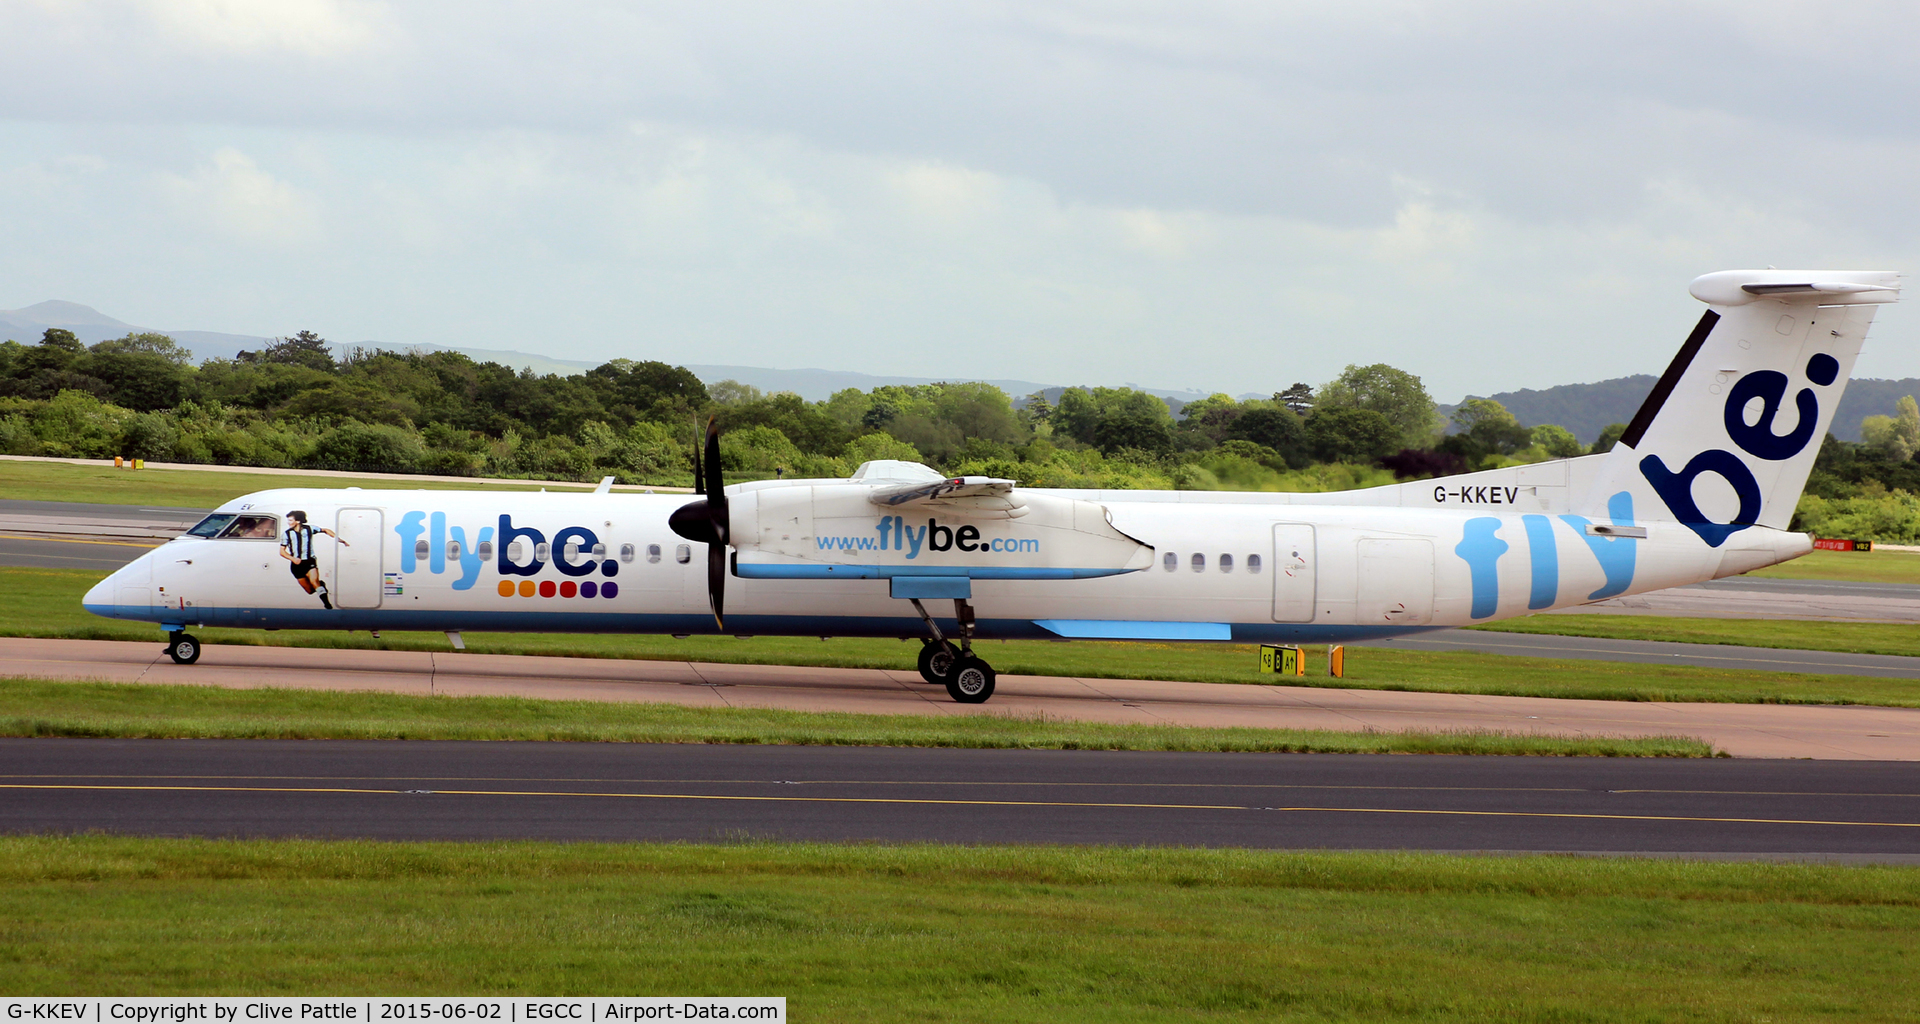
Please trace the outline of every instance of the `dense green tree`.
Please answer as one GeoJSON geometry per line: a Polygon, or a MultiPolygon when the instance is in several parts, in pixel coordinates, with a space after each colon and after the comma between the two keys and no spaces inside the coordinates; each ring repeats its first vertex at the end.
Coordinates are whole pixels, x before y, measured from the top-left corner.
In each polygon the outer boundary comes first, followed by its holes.
{"type": "Polygon", "coordinates": [[[1306,442],[1312,455],[1322,461],[1366,464],[1374,462],[1397,449],[1401,430],[1384,415],[1376,410],[1324,404],[1305,423],[1306,442]]]}
{"type": "Polygon", "coordinates": [[[1622,423],[1614,423],[1602,429],[1589,451],[1594,454],[1604,453],[1611,450],[1627,430],[1628,424],[1622,423]]]}
{"type": "Polygon", "coordinates": [[[1126,450],[1159,454],[1172,451],[1174,438],[1174,427],[1171,414],[1165,402],[1156,396],[1129,388],[1096,387],[1091,389],[1069,389],[1063,393],[1053,417],[1055,429],[1074,439],[1097,448],[1110,456],[1126,450]]]}
{"type": "Polygon", "coordinates": [[[1434,403],[1418,376],[1385,364],[1372,364],[1367,366],[1349,365],[1336,380],[1322,387],[1316,400],[1316,413],[1332,409],[1358,409],[1372,411],[1384,417],[1395,429],[1395,447],[1419,448],[1429,443],[1441,427],[1434,403]]]}
{"type": "Polygon", "coordinates": [[[272,343],[257,351],[242,351],[237,354],[236,361],[246,363],[274,363],[304,366],[312,369],[331,372],[337,368],[330,344],[323,338],[308,330],[301,330],[293,336],[274,339],[272,343]]]}
{"type": "Polygon", "coordinates": [[[1284,406],[1298,416],[1305,416],[1313,410],[1316,400],[1313,388],[1306,383],[1296,382],[1283,391],[1275,393],[1274,401],[1284,406]]]}
{"type": "Polygon", "coordinates": [[[1530,434],[1532,445],[1541,449],[1551,458],[1558,459],[1570,458],[1583,455],[1587,452],[1572,432],[1566,428],[1555,424],[1544,424],[1531,428],[1530,434]]]}
{"type": "Polygon", "coordinates": [[[1916,451],[1920,451],[1920,406],[1911,395],[1898,398],[1895,416],[1871,415],[1863,418],[1861,425],[1862,444],[1877,449],[1891,461],[1902,462],[1912,458],[1916,451]]]}
{"type": "Polygon", "coordinates": [[[1291,466],[1298,468],[1310,460],[1310,448],[1305,422],[1289,408],[1279,403],[1257,402],[1249,403],[1227,432],[1227,440],[1243,440],[1273,450],[1291,466]]]}

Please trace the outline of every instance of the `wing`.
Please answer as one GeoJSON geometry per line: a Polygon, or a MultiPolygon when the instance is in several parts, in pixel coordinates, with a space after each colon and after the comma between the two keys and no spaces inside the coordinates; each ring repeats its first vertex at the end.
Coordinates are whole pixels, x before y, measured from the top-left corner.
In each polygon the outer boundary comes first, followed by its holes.
{"type": "Polygon", "coordinates": [[[976,476],[922,482],[918,481],[873,487],[867,500],[884,508],[922,507],[959,516],[988,519],[1014,519],[1027,515],[1027,503],[1014,493],[1016,481],[976,476]]]}

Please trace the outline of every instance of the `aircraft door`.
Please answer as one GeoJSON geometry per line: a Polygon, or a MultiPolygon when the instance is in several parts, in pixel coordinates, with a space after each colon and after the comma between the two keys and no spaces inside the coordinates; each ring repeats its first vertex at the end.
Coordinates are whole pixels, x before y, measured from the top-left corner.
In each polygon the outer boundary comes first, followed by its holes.
{"type": "Polygon", "coordinates": [[[383,589],[382,554],[384,543],[382,511],[375,509],[342,509],[337,515],[335,530],[343,544],[335,544],[335,566],[331,588],[334,605],[340,608],[377,608],[381,606],[383,589]]]}
{"type": "Polygon", "coordinates": [[[1273,620],[1279,622],[1313,622],[1316,616],[1315,530],[1313,526],[1300,524],[1276,524],[1273,529],[1273,577],[1274,581],[1273,620]]]}
{"type": "Polygon", "coordinates": [[[1422,624],[1432,621],[1434,601],[1434,571],[1432,542],[1426,540],[1369,538],[1358,541],[1357,624],[1422,624]]]}

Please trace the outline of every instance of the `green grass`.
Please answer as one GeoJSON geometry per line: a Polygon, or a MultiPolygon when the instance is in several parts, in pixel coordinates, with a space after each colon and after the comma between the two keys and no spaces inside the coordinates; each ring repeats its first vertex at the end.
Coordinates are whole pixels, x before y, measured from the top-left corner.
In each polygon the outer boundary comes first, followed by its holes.
{"type": "Polygon", "coordinates": [[[1052,1021],[1910,1021],[1920,1014],[1920,869],[1608,859],[1221,850],[784,844],[748,841],[719,845],[219,841],[90,837],[0,837],[0,989],[11,995],[616,994],[786,995],[795,1021],[1052,1021]]]}
{"type": "Polygon", "coordinates": [[[1920,552],[1881,551],[1865,552],[1836,552],[1816,550],[1797,559],[1743,574],[1748,577],[1796,580],[1827,580],[1860,582],[1920,584],[1920,552]]]}
{"type": "Polygon", "coordinates": [[[1539,615],[1466,628],[1481,631],[1676,642],[1920,657],[1920,626],[1911,624],[1828,621],[1725,619],[1590,614],[1586,615],[1539,615]]]}
{"type": "MultiPolygon", "coordinates": [[[[1288,685],[1614,700],[1920,706],[1920,689],[1909,680],[1508,656],[1467,652],[1428,652],[1380,648],[1348,649],[1346,678],[1263,676],[1257,673],[1257,646],[1232,644],[988,641],[977,648],[1002,674],[1288,685]]],[[[463,633],[468,649],[478,653],[910,670],[917,647],[894,640],[838,638],[825,642],[812,638],[557,634],[463,633]]],[[[87,570],[0,568],[0,635],[162,643],[158,627],[92,616],[79,606],[80,597],[101,575],[87,570]]],[[[379,640],[362,633],[287,630],[274,632],[211,628],[194,631],[205,644],[396,650],[448,651],[443,634],[384,631],[379,640]]],[[[1323,649],[1309,648],[1311,671],[1325,671],[1323,649]]]]}
{"type": "MultiPolygon", "coordinates": [[[[357,486],[372,488],[384,486],[378,479],[187,470],[149,469],[138,471],[81,465],[0,460],[0,498],[111,504],[211,508],[242,495],[260,490],[297,487],[334,488],[357,486]]],[[[533,481],[523,484],[484,484],[462,481],[394,480],[389,486],[404,489],[528,491],[543,487],[591,489],[593,484],[572,485],[533,481]]]]}
{"type": "Polygon", "coordinates": [[[378,693],[71,682],[0,678],[0,735],[138,738],[205,738],[510,740],[841,745],[1045,749],[1708,757],[1715,753],[1709,745],[1691,738],[1540,737],[1487,732],[1348,732],[1251,728],[1201,728],[1064,721],[1043,717],[880,715],[493,697],[427,697],[378,693]]]}

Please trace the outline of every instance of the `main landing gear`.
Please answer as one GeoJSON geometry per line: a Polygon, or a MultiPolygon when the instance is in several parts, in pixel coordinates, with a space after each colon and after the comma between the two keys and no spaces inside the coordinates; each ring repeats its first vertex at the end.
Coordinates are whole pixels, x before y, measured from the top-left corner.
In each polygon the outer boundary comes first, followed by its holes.
{"type": "Polygon", "coordinates": [[[996,674],[989,664],[972,654],[971,643],[974,627],[973,609],[965,599],[955,599],[956,615],[962,632],[958,648],[943,635],[935,622],[916,597],[909,601],[926,623],[931,637],[924,641],[918,660],[918,669],[926,682],[944,686],[952,699],[958,703],[977,704],[986,702],[994,693],[996,674]]]}
{"type": "Polygon", "coordinates": [[[183,631],[177,631],[171,634],[166,652],[176,664],[193,664],[200,655],[201,647],[198,639],[183,631]]]}

